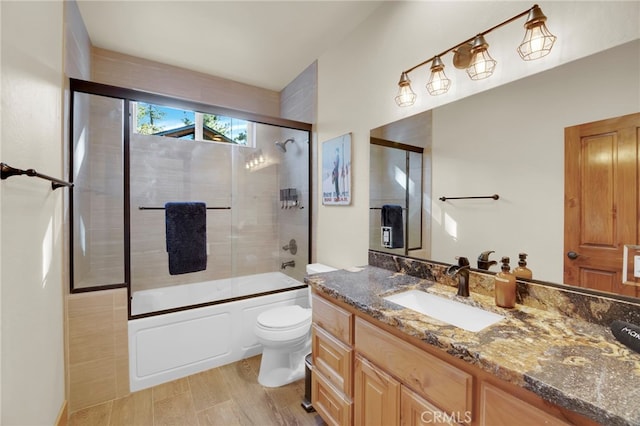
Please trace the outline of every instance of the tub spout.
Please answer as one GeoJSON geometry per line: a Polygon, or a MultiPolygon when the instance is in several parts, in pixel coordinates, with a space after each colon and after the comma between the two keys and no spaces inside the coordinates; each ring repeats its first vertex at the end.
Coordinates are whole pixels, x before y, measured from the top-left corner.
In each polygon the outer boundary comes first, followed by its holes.
{"type": "Polygon", "coordinates": [[[287,267],[295,267],[295,262],[294,260],[290,260],[290,261],[283,262],[281,265],[281,269],[285,269],[287,267]]]}

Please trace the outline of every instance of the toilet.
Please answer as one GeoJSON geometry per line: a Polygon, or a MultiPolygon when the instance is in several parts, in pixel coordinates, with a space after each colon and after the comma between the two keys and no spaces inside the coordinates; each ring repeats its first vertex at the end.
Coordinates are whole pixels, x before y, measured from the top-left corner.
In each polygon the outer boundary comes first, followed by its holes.
{"type": "MultiPolygon", "coordinates": [[[[263,350],[258,380],[261,385],[267,387],[278,387],[304,378],[305,372],[305,356],[311,352],[311,325],[312,319],[311,308],[304,308],[298,305],[290,305],[270,309],[258,315],[254,329],[258,342],[263,345],[263,350]]],[[[334,268],[321,264],[309,264],[306,268],[307,274],[312,274],[336,270],[334,268]]],[[[309,287],[309,306],[311,306],[311,291],[309,287]]]]}

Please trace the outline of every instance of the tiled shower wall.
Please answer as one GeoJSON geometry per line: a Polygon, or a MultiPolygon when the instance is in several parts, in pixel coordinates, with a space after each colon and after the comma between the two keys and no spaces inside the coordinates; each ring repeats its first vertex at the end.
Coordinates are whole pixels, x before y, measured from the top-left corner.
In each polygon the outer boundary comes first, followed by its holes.
{"type": "Polygon", "coordinates": [[[69,413],[83,408],[124,396],[129,393],[128,354],[127,313],[127,289],[112,290],[68,295],[66,319],[68,326],[68,378],[69,390],[68,399],[69,413]]]}
{"type": "MultiPolygon", "coordinates": [[[[311,131],[310,140],[303,144],[299,144],[282,158],[286,163],[285,172],[281,173],[280,180],[280,187],[293,187],[300,188],[303,210],[285,210],[278,216],[279,233],[281,246],[287,244],[292,237],[298,242],[298,251],[296,255],[292,255],[288,252],[280,250],[281,261],[296,260],[296,266],[293,270],[287,269],[287,273],[297,279],[302,280],[305,273],[305,266],[308,259],[312,261],[315,257],[315,253],[309,253],[309,245],[306,239],[308,234],[313,242],[315,239],[315,221],[311,220],[311,230],[306,223],[309,213],[313,219],[317,216],[317,205],[313,201],[317,200],[317,185],[313,185],[309,193],[309,179],[315,180],[315,171],[308,169],[307,164],[317,164],[318,143],[315,131],[311,131]],[[306,209],[306,214],[299,214],[306,209]]],[[[317,115],[317,62],[314,62],[281,91],[280,98],[280,115],[284,118],[315,124],[317,115]]],[[[286,130],[283,137],[287,137],[286,130]]]]}
{"type": "Polygon", "coordinates": [[[183,141],[161,137],[134,135],[131,142],[131,242],[132,292],[174,285],[274,271],[279,268],[278,248],[279,184],[278,176],[287,168],[282,165],[283,157],[274,143],[284,131],[274,126],[256,125],[256,148],[242,147],[219,143],[183,141]],[[206,270],[188,274],[172,276],[168,274],[165,234],[165,218],[163,210],[140,210],[139,207],[162,207],[167,201],[203,201],[210,207],[231,207],[231,210],[207,210],[207,242],[209,255],[206,270]],[[266,161],[259,166],[249,169],[245,168],[245,163],[259,148],[266,161]]]}

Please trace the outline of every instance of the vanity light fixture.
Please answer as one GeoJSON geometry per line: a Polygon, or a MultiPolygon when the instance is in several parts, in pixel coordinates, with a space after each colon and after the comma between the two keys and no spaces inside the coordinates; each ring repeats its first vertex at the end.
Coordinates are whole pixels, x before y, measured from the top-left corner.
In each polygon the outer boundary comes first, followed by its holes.
{"type": "Polygon", "coordinates": [[[471,80],[479,80],[491,76],[495,69],[497,63],[490,55],[488,51],[489,46],[484,36],[492,31],[516,20],[528,14],[527,19],[524,25],[526,32],[523,40],[517,49],[518,53],[523,60],[532,60],[541,58],[549,54],[556,39],[545,26],[546,18],[537,3],[529,9],[442,52],[402,72],[401,77],[398,83],[399,90],[395,100],[398,106],[410,106],[414,104],[417,96],[411,87],[409,73],[422,66],[431,63],[431,75],[426,87],[430,95],[438,95],[446,93],[451,85],[451,81],[444,73],[444,64],[440,58],[450,52],[454,52],[453,59],[453,65],[459,69],[465,69],[471,80]]]}
{"type": "Polygon", "coordinates": [[[258,149],[255,153],[249,154],[247,158],[246,157],[245,168],[248,169],[253,169],[266,162],[266,160],[263,154],[261,149],[258,149]]]}
{"type": "Polygon", "coordinates": [[[432,61],[431,70],[431,75],[429,81],[426,86],[428,92],[432,95],[437,95],[445,93],[449,90],[451,83],[451,79],[447,78],[444,72],[444,65],[440,57],[436,56],[432,61]]]}

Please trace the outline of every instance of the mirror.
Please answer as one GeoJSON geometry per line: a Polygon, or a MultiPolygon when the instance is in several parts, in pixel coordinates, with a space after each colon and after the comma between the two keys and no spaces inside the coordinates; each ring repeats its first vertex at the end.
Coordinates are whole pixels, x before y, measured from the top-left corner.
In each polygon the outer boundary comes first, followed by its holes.
{"type": "MultiPolygon", "coordinates": [[[[640,111],[639,63],[640,41],[637,40],[555,68],[445,105],[434,109],[372,130],[371,137],[389,139],[402,143],[429,147],[424,156],[425,176],[424,189],[423,216],[428,228],[425,254],[409,253],[410,256],[454,264],[456,256],[467,256],[475,268],[476,259],[481,252],[492,250],[491,259],[499,261],[502,256],[510,256],[512,269],[517,265],[518,253],[528,253],[528,266],[533,272],[533,279],[563,284],[564,238],[564,128],[572,126],[640,111]],[[466,197],[489,196],[497,193],[500,198],[452,200],[440,201],[440,197],[466,197]],[[419,144],[410,136],[416,127],[423,130],[419,144]]],[[[375,243],[372,237],[370,248],[376,250],[375,243]]],[[[489,271],[498,272],[494,265],[489,271]]]]}

